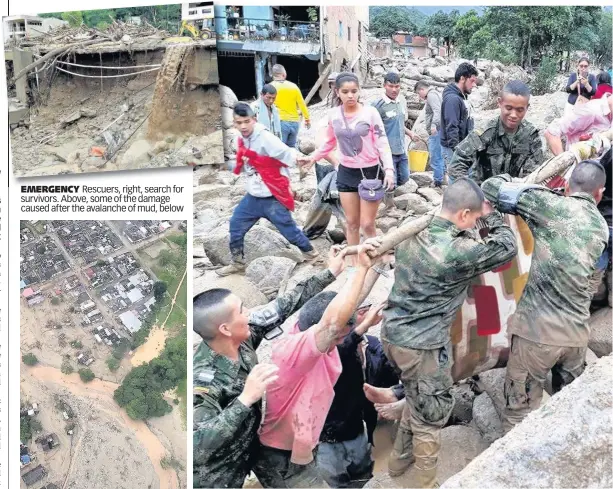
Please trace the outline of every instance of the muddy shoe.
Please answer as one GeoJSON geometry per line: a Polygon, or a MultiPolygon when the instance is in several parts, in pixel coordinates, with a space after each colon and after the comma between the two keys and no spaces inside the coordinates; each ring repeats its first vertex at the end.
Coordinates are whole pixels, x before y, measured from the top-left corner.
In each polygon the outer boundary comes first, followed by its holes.
{"type": "Polygon", "coordinates": [[[321,257],[318,251],[314,249],[312,250],[307,252],[303,251],[302,253],[305,258],[307,262],[313,262],[319,260],[321,257]]]}
{"type": "Polygon", "coordinates": [[[233,274],[240,274],[244,273],[246,267],[245,263],[235,261],[228,265],[216,270],[216,274],[221,277],[224,277],[233,274]]]}
{"type": "Polygon", "coordinates": [[[423,469],[415,468],[414,477],[417,484],[416,488],[417,487],[422,488],[433,488],[435,489],[440,487],[437,481],[436,476],[436,467],[428,469],[423,469]]]}
{"type": "Polygon", "coordinates": [[[399,429],[395,440],[393,449],[388,458],[388,472],[391,477],[398,477],[405,473],[406,471],[415,460],[412,448],[412,441],[413,437],[412,433],[399,429]]]}

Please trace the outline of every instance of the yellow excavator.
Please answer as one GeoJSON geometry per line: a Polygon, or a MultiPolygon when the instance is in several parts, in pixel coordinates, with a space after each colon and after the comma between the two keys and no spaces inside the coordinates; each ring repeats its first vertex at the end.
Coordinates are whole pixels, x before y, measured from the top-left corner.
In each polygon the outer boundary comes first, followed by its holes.
{"type": "Polygon", "coordinates": [[[180,31],[178,36],[183,36],[184,31],[188,31],[192,35],[194,39],[201,39],[206,40],[210,39],[214,36],[214,32],[209,29],[209,28],[202,26],[201,30],[195,25],[189,21],[183,19],[180,31]]]}

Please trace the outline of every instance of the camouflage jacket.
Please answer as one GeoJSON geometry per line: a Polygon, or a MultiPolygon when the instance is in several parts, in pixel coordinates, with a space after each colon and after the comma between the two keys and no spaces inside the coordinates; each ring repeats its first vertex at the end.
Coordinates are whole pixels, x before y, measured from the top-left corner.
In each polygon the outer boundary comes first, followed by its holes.
{"type": "Polygon", "coordinates": [[[448,343],[450,339],[449,331],[457,311],[465,299],[468,287],[472,279],[509,261],[517,253],[516,240],[511,229],[503,221],[499,212],[493,212],[483,219],[490,232],[485,239],[479,238],[473,230],[462,231],[449,221],[437,216],[424,231],[400,244],[396,251],[395,281],[388,299],[388,305],[384,312],[384,322],[382,330],[382,339],[400,347],[416,349],[437,349],[448,343]]]}
{"type": "MultiPolygon", "coordinates": [[[[509,332],[538,343],[564,347],[586,347],[589,339],[589,318],[590,296],[588,282],[608,241],[608,226],[597,208],[594,198],[590,194],[578,193],[568,197],[559,195],[543,187],[527,189],[521,193],[517,202],[516,211],[529,227],[535,240],[529,276],[516,310],[509,325],[509,332]]],[[[486,180],[482,185],[485,194],[494,206],[498,203],[501,185],[510,179],[507,174],[486,180]]]]}
{"type": "Polygon", "coordinates": [[[467,176],[469,168],[476,164],[474,171],[473,178],[480,183],[490,177],[505,173],[515,177],[520,177],[528,174],[538,167],[543,161],[542,143],[537,129],[530,122],[522,121],[514,135],[506,134],[499,117],[488,122],[483,131],[477,130],[473,131],[456,147],[448,169],[449,176],[455,179],[467,176]]]}
{"type": "Polygon", "coordinates": [[[264,327],[251,324],[251,337],[239,346],[239,361],[235,362],[213,351],[205,341],[200,344],[193,358],[194,390],[194,426],[193,431],[194,453],[194,487],[209,488],[240,488],[251,469],[251,457],[258,444],[256,433],[261,421],[261,401],[248,408],[236,399],[241,394],[248,374],[258,362],[256,351],[265,334],[279,326],[307,301],[334,281],[335,277],[328,269],[301,282],[292,290],[274,301],[278,315],[275,322],[264,327]]]}

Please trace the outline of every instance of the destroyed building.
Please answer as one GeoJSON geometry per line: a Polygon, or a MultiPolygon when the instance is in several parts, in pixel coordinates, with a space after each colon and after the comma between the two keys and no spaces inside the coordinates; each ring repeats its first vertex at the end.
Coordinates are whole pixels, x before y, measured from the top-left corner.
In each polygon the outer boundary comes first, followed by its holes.
{"type": "Polygon", "coordinates": [[[367,66],[367,35],[369,18],[368,7],[326,7],[282,6],[278,7],[260,6],[235,6],[215,5],[215,23],[218,40],[217,48],[221,84],[232,89],[240,100],[248,100],[256,97],[263,85],[272,79],[271,67],[276,63],[284,65],[288,73],[288,78],[300,87],[308,101],[314,97],[325,98],[329,90],[327,83],[322,83],[330,72],[351,71],[365,75],[367,66]],[[238,70],[242,76],[235,76],[238,70]]]}
{"type": "MultiPolygon", "coordinates": [[[[17,176],[199,164],[197,155],[210,153],[214,148],[202,153],[207,146],[208,138],[219,130],[219,106],[217,62],[214,39],[197,39],[177,36],[155,28],[143,21],[140,25],[115,21],[105,32],[83,26],[77,28],[59,27],[38,37],[28,38],[5,44],[9,98],[9,118],[14,168],[17,176]]],[[[218,134],[218,150],[221,155],[221,133],[218,134]]]]}
{"type": "Polygon", "coordinates": [[[28,487],[33,485],[40,481],[47,475],[47,471],[42,465],[38,465],[33,469],[21,475],[23,481],[28,487]]]}

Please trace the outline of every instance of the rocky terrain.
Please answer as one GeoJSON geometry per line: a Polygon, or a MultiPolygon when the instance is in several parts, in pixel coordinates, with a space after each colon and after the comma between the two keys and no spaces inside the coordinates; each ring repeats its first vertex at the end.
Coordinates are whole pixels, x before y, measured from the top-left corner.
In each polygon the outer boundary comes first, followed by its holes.
{"type": "MultiPolygon", "coordinates": [[[[246,274],[219,278],[213,270],[229,263],[229,220],[233,210],[244,194],[242,178],[228,171],[226,165],[232,162],[237,134],[232,128],[231,108],[237,100],[229,88],[220,87],[224,133],[225,163],[194,171],[194,294],[215,287],[231,288],[249,308],[264,304],[323,266],[303,263],[300,251],[291,245],[266,221],[261,221],[246,235],[245,248],[248,265],[246,274]]],[[[479,470],[468,471],[471,467],[492,466],[481,453],[494,451],[509,437],[503,437],[501,418],[504,408],[503,390],[505,369],[500,367],[456,384],[453,389],[456,405],[448,426],[442,431],[442,448],[439,465],[439,483],[450,479],[450,487],[471,487],[516,486],[515,481],[510,478],[512,463],[517,457],[528,465],[528,455],[520,453],[520,448],[508,452],[508,460],[500,462],[509,469],[506,478],[479,479],[479,470]],[[465,472],[468,481],[478,481],[473,484],[461,482],[465,472]],[[475,462],[459,475],[453,477],[476,458],[475,462]]],[[[388,59],[371,61],[370,76],[361,91],[362,100],[369,101],[380,95],[383,75],[392,68],[400,73],[412,128],[425,138],[423,104],[412,90],[416,81],[425,78],[434,82],[441,91],[452,76],[461,59],[449,63],[442,58],[424,60],[388,59]]],[[[387,206],[381,206],[376,221],[377,233],[382,234],[427,212],[441,202],[442,191],[431,187],[432,172],[412,173],[409,182],[395,190],[387,206]]],[[[514,78],[528,79],[529,75],[519,68],[479,60],[480,83],[470,96],[477,128],[499,114],[493,102],[507,79],[514,78]]],[[[389,443],[377,443],[375,449],[375,476],[365,487],[411,487],[411,469],[402,477],[392,480],[387,474],[386,458],[391,449],[390,436],[396,428],[383,424],[376,435],[389,443]]],[[[587,361],[591,363],[612,352],[611,340],[612,332],[611,308],[596,311],[590,321],[592,335],[587,361]]],[[[552,120],[562,114],[567,95],[559,91],[541,96],[533,96],[527,119],[543,131],[552,120]]],[[[303,226],[317,185],[313,171],[301,179],[298,169],[293,169],[291,181],[296,200],[295,221],[303,226]]],[[[320,132],[326,123],[326,103],[310,106],[312,129],[301,128],[299,146],[302,152],[310,153],[321,137],[320,132]]],[[[541,408],[531,419],[549,416],[549,431],[555,431],[555,421],[569,422],[568,415],[555,412],[570,403],[567,392],[578,393],[581,389],[574,384],[553,398],[556,402],[541,408]]],[[[339,221],[333,216],[324,235],[311,242],[323,255],[338,238],[339,221]]],[[[368,301],[377,302],[386,298],[393,284],[393,270],[389,278],[381,277],[370,294],[368,301]]],[[[563,458],[560,448],[569,446],[549,440],[547,430],[539,429],[542,443],[553,457],[563,458]]],[[[257,352],[261,361],[268,359],[273,344],[265,340],[257,352]]],[[[578,451],[588,451],[592,438],[575,439],[578,451]]],[[[344,282],[344,273],[329,289],[338,290],[344,282]]],[[[581,403],[590,403],[589,392],[580,398],[581,403]]],[[[554,472],[556,467],[544,464],[542,470],[554,472]]],[[[285,322],[284,329],[294,324],[295,316],[285,322]]],[[[536,439],[529,445],[535,449],[541,441],[536,439]]],[[[589,371],[603,374],[602,366],[589,371]]],[[[594,402],[604,406],[601,394],[594,402]]],[[[378,336],[379,328],[374,327],[370,332],[378,336]]],[[[603,459],[595,455],[601,468],[603,459]]],[[[548,395],[544,394],[543,404],[548,402],[548,395]]],[[[194,335],[194,347],[200,339],[194,335]]],[[[550,380],[546,390],[551,394],[550,380]]],[[[609,487],[604,484],[590,487],[609,487]]],[[[520,446],[512,441],[509,445],[520,446]]]]}

